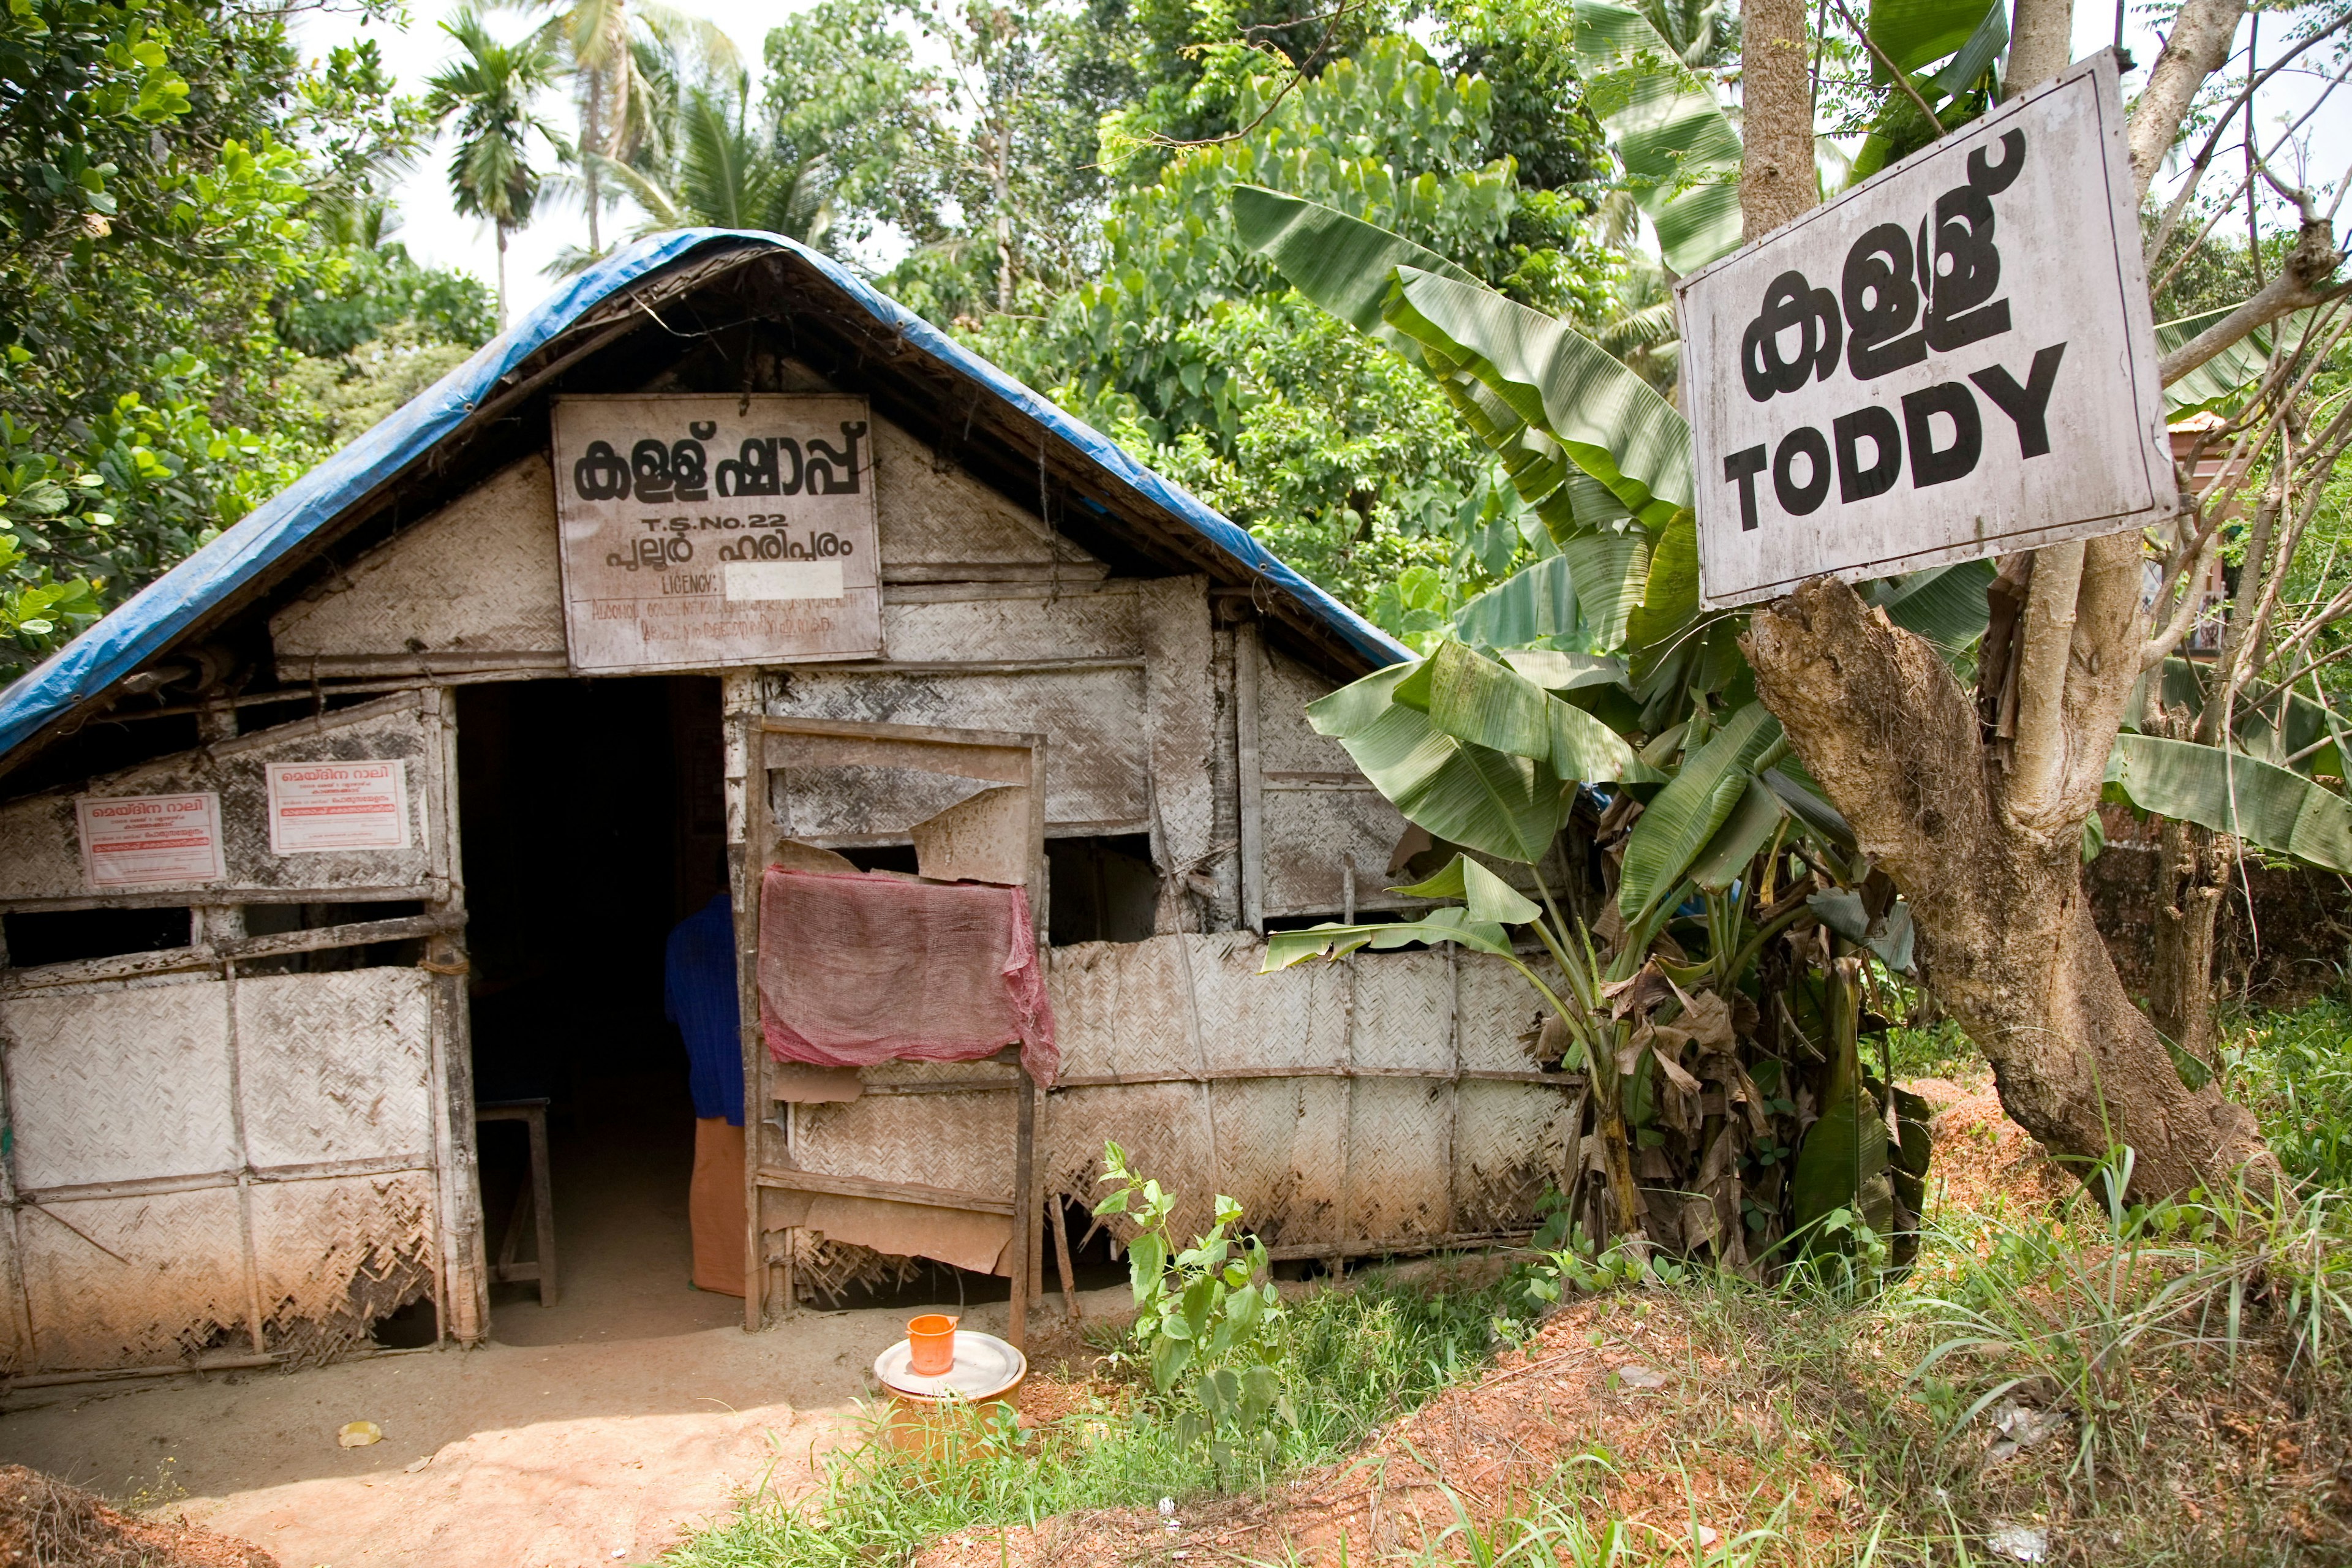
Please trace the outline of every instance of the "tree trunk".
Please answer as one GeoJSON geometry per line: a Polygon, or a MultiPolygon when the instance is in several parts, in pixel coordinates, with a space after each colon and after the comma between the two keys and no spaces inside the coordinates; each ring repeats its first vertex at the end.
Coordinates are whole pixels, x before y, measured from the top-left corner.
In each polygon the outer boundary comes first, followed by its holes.
{"type": "MultiPolygon", "coordinates": [[[[1988,679],[1999,734],[1927,643],[1895,627],[1843,584],[1820,577],[1754,613],[1743,642],[1764,700],[1805,764],[1911,905],[1923,974],[1938,1002],[1991,1061],[2004,1109],[2044,1145],[2089,1177],[2122,1145],[2134,1151],[2128,1192],[2145,1197],[2221,1185],[2240,1173],[2259,1188],[2281,1179],[2250,1115],[2210,1087],[2189,1089],[2154,1027],[2126,995],[2081,888],[2079,845],[2136,671],[2141,631],[2139,537],[2130,532],[2038,552],[2017,619],[1988,679]],[[2014,722],[2003,693],[2015,681],[2014,722]]],[[[1798,216],[1813,203],[1802,0],[1768,0],[1744,12],[1744,232],[1752,238],[1798,216]],[[1806,149],[1805,181],[1790,178],[1800,132],[1806,149]]],[[[2011,95],[2054,75],[2067,61],[2072,0],[2017,0],[2009,85],[2011,95]]],[[[2169,142],[2189,100],[2172,103],[2169,89],[2133,119],[2133,136],[2169,142]]],[[[2243,0],[2186,0],[2177,25],[2196,32],[2233,20],[2243,0]]]]}
{"type": "Polygon", "coordinates": [[[2154,921],[2149,1012],[2152,1025],[2175,1046],[2210,1068],[2215,1060],[2212,981],[2215,931],[2235,855],[2232,840],[2197,825],[2165,819],[2158,835],[2159,873],[2154,921]]]}
{"type": "MultiPolygon", "coordinates": [[[[1977,710],[1928,644],[1891,626],[1842,583],[1817,578],[1756,614],[1744,641],[1764,701],[1781,721],[1800,756],[1910,902],[1924,973],[1939,1001],[1992,1063],[2004,1109],[2047,1147],[2088,1175],[2119,1144],[2134,1149],[2129,1193],[2140,1198],[2219,1184],[2237,1172],[2265,1186],[2278,1174],[2250,1115],[2209,1087],[2189,1090],[2153,1027],[2124,992],[2081,889],[2078,836],[2105,757],[2070,756],[2051,822],[2018,823],[2003,806],[2007,779],[1981,744],[1977,710]]],[[[2137,575],[2137,558],[2095,541],[2099,560],[2084,575],[2084,616],[2093,636],[2121,610],[2110,580],[2137,575]]],[[[2076,712],[2081,736],[2100,733],[2096,712],[2076,712]]]]}
{"type": "Polygon", "coordinates": [[[1819,182],[1815,162],[1811,67],[1806,0],[1749,0],[1741,12],[1742,37],[1741,85],[1744,136],[1739,193],[1743,216],[1743,238],[1753,240],[1801,216],[1819,202],[1819,182]]]}
{"type": "Polygon", "coordinates": [[[494,222],[497,255],[497,275],[498,322],[501,334],[505,331],[509,323],[506,265],[508,228],[504,222],[494,222]]]}

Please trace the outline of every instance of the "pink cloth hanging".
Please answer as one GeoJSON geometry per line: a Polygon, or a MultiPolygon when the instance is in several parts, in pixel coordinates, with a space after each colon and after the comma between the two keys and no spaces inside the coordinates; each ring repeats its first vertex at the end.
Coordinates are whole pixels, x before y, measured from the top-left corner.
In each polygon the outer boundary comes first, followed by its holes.
{"type": "Polygon", "coordinates": [[[1024,889],[1015,887],[915,882],[890,876],[807,872],[770,866],[762,878],[758,981],[763,1037],[776,1060],[847,1068],[891,1059],[971,1060],[1018,1042],[1024,1069],[1040,1085],[1052,1083],[1058,1066],[1053,1020],[1024,889]]]}

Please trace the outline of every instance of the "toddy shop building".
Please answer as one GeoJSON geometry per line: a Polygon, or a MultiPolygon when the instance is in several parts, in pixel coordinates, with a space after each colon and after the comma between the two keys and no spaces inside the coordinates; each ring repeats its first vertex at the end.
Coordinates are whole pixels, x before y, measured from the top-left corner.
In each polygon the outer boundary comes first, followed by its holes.
{"type": "Polygon", "coordinates": [[[822,256],[772,236],[698,229],[638,241],[582,276],[465,364],[0,693],[0,1375],[17,1381],[317,1362],[393,1345],[478,1343],[504,1315],[595,1310],[598,1290],[688,1291],[679,1250],[627,1254],[632,1226],[683,1237],[698,1112],[665,973],[681,921],[711,915],[739,1029],[740,1142],[726,1147],[747,1330],[937,1264],[1003,1279],[1015,1324],[1079,1245],[1106,1137],[1181,1190],[1195,1226],[1224,1191],[1285,1260],[1418,1251],[1524,1234],[1557,1166],[1579,1081],[1531,1060],[1535,1004],[1500,963],[1455,950],[1380,952],[1259,976],[1264,930],[1406,905],[1383,889],[1407,826],[1302,709],[1405,652],[1181,489],[822,256]],[[979,976],[936,921],[944,900],[983,912],[1026,957],[1012,980],[979,976]],[[899,1034],[857,1036],[844,1019],[879,1005],[899,1034]]]}

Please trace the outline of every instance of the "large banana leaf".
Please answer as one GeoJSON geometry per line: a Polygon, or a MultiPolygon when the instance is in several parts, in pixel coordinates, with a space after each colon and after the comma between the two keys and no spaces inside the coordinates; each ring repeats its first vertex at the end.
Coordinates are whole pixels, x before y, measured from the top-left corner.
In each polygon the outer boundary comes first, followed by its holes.
{"type": "Polygon", "coordinates": [[[1242,243],[1265,256],[1293,286],[1321,308],[1361,331],[1409,350],[1411,345],[1385,328],[1381,311],[1398,267],[1406,265],[1475,285],[1473,276],[1444,258],[1395,234],[1320,205],[1254,185],[1236,185],[1231,205],[1242,243]]]}
{"type": "MultiPolygon", "coordinates": [[[[2332,742],[2337,728],[2326,707],[2301,693],[2271,693],[2257,703],[2242,700],[2232,714],[2232,735],[2239,752],[2305,774],[2329,773],[2340,776],[2345,773],[2343,750],[2332,742]]],[[[2160,707],[2183,711],[2192,720],[2201,715],[2205,700],[2204,679],[2198,667],[2187,658],[2172,655],[2158,670],[2145,673],[2125,706],[2127,714],[2142,711],[2147,681],[2160,680],[2160,707]]]]}
{"type": "Polygon", "coordinates": [[[1398,700],[1399,689],[1427,673],[1425,661],[1388,668],[1317,700],[1307,708],[1309,721],[1318,731],[1339,740],[1367,777],[1407,818],[1440,838],[1495,858],[1525,863],[1538,861],[1565,821],[1573,792],[1541,763],[1465,742],[1435,727],[1426,711],[1398,700]]]}
{"type": "MultiPolygon", "coordinates": [[[[2006,8],[1997,1],[1989,6],[1985,0],[1871,0],[1867,26],[1870,37],[1899,69],[1912,72],[1964,48],[1986,25],[1989,12],[2001,16],[2000,37],[2006,41],[2006,8]]],[[[1976,73],[1979,75],[2000,47],[1996,44],[1976,73]]]]}
{"type": "Polygon", "coordinates": [[[1695,862],[1743,800],[1754,763],[1782,735],[1779,722],[1758,702],[1738,710],[1693,753],[1647,806],[1628,837],[1621,869],[1619,910],[1628,929],[1636,925],[1678,891],[1695,862]]]}
{"type": "Polygon", "coordinates": [[[2239,836],[2259,847],[2342,873],[2352,873],[2352,805],[2298,773],[2247,755],[2194,742],[2129,733],[2117,735],[2106,775],[2139,809],[2239,836]]]}
{"type": "Polygon", "coordinates": [[[1432,374],[1465,424],[1497,458],[1519,494],[1558,539],[1573,528],[1573,503],[1559,487],[1573,471],[1559,446],[1448,357],[1440,363],[1383,320],[1383,310],[1401,265],[1475,285],[1473,279],[1452,262],[1393,233],[1325,205],[1261,187],[1236,186],[1233,209],[1243,243],[1265,255],[1288,282],[1317,305],[1376,337],[1432,374]]]}
{"type": "Polygon", "coordinates": [[[1647,647],[1664,640],[1688,622],[1699,606],[1698,563],[1694,512],[1686,509],[1675,514],[1664,527],[1651,555],[1640,603],[1626,622],[1626,641],[1630,647],[1647,647]]]}
{"type": "Polygon", "coordinates": [[[1884,609],[1892,622],[1936,646],[1948,662],[1969,651],[1983,635],[1990,618],[1986,591],[1997,570],[1990,561],[1976,561],[1925,570],[1882,582],[1871,595],[1871,602],[1884,609]]]}
{"type": "MultiPolygon", "coordinates": [[[[1472,746],[1544,763],[1555,778],[1563,781],[1647,783],[1659,778],[1619,735],[1592,715],[1558,699],[1506,665],[1475,653],[1458,642],[1443,643],[1425,663],[1425,711],[1434,728],[1472,746]]],[[[1399,688],[1399,700],[1418,702],[1423,697],[1422,682],[1399,688]]]]}
{"type": "Polygon", "coordinates": [[[1749,775],[1738,805],[1691,867],[1691,879],[1696,887],[1710,892],[1722,892],[1740,878],[1755,856],[1763,849],[1788,814],[1780,800],[1762,779],[1749,775]]]}
{"type": "Polygon", "coordinates": [[[1686,275],[1738,247],[1742,226],[1736,188],[1742,145],[1711,89],[1696,76],[1637,9],[1602,0],[1578,0],[1574,7],[1575,51],[1588,104],[1625,170],[1627,189],[1656,231],[1663,258],[1675,272],[1686,275]]]}
{"type": "Polygon", "coordinates": [[[1807,1131],[1791,1175],[1791,1226],[1796,1229],[1817,1224],[1839,1208],[1850,1209],[1883,1237],[1893,1228],[1893,1188],[1888,1173],[1888,1138],[1885,1121],[1875,1101],[1864,1089],[1855,1041],[1848,1031],[1839,1030],[1834,1059],[1822,1092],[1821,1115],[1807,1131]]]}
{"type": "Polygon", "coordinates": [[[1503,925],[1473,921],[1459,907],[1437,910],[1422,921],[1350,926],[1332,922],[1304,930],[1269,931],[1259,973],[1269,973],[1315,957],[1338,958],[1368,946],[1375,951],[1395,950],[1416,942],[1451,942],[1500,956],[1510,957],[1512,950],[1503,925]]]}
{"type": "Polygon", "coordinates": [[[1580,609],[1576,581],[1566,555],[1554,555],[1528,566],[1463,605],[1453,617],[1456,635],[1473,646],[1496,649],[1517,648],[1545,639],[1580,640],[1586,626],[1580,609]]]}
{"type": "Polygon", "coordinates": [[[1625,645],[1629,619],[1641,605],[1650,569],[1650,542],[1641,529],[1629,524],[1622,532],[1604,530],[1577,534],[1560,542],[1560,560],[1573,578],[1580,612],[1596,647],[1614,650],[1625,645]]]}
{"type": "Polygon", "coordinates": [[[1391,888],[1390,891],[1411,897],[1429,899],[1462,898],[1466,920],[1474,924],[1525,924],[1539,919],[1541,908],[1511,887],[1497,875],[1466,856],[1458,854],[1442,871],[1419,884],[1391,888]]]}
{"type": "Polygon", "coordinates": [[[1516,648],[1502,651],[1500,657],[1514,671],[1549,692],[1561,692],[1597,686],[1622,685],[1626,676],[1622,661],[1610,656],[1532,648],[1516,648]]]}
{"type": "Polygon", "coordinates": [[[1684,417],[1635,374],[1573,328],[1475,284],[1408,267],[1397,269],[1402,299],[1392,299],[1384,312],[1389,323],[1476,376],[1525,420],[1550,433],[1578,467],[1605,486],[1625,507],[1653,529],[1663,528],[1676,510],[1692,504],[1694,484],[1689,427],[1684,417]]]}

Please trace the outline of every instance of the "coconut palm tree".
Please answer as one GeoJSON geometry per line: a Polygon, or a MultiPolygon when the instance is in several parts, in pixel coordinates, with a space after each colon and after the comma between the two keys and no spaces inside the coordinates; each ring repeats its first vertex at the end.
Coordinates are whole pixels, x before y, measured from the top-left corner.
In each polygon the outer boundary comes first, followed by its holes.
{"type": "Polygon", "coordinates": [[[648,136],[659,134],[655,120],[671,86],[653,74],[663,64],[677,74],[716,79],[740,73],[743,66],[737,46],[714,24],[652,0],[495,0],[499,4],[543,16],[538,34],[557,55],[571,79],[579,112],[579,143],[583,155],[579,189],[588,215],[590,258],[602,254],[601,217],[610,197],[603,186],[608,161],[631,163],[648,136]]]}
{"type": "Polygon", "coordinates": [[[643,158],[634,164],[597,159],[606,174],[631,195],[648,216],[641,233],[696,225],[764,229],[813,244],[821,243],[830,220],[824,192],[822,153],[798,150],[755,128],[751,116],[748,77],[739,74],[730,91],[690,87],[681,94],[671,124],[667,159],[643,158]]]}
{"type": "Polygon", "coordinates": [[[427,110],[442,123],[455,122],[459,140],[450,169],[450,184],[457,212],[490,221],[497,239],[499,319],[502,331],[509,321],[506,258],[509,234],[528,225],[539,202],[543,175],[530,162],[529,142],[536,134],[562,157],[570,155],[560,132],[537,113],[531,101],[539,92],[554,84],[562,68],[554,47],[540,31],[510,45],[496,38],[477,11],[464,7],[441,25],[462,50],[454,61],[428,80],[427,110]]]}

